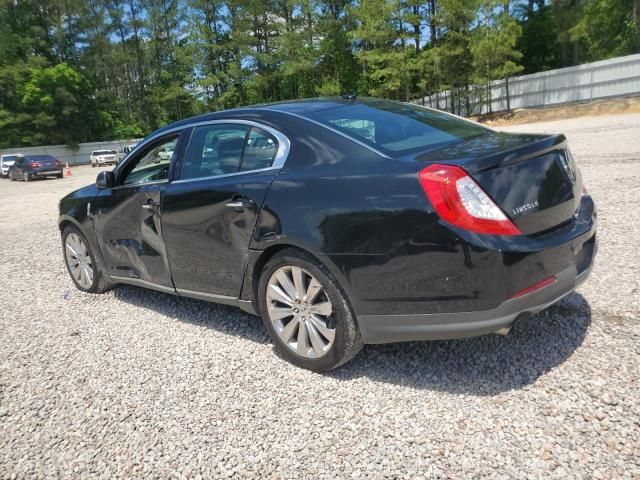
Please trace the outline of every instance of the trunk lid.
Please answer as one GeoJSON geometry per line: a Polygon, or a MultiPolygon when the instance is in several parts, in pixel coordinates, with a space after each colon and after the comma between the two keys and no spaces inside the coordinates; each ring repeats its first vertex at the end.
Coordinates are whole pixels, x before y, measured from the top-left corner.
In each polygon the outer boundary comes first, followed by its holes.
{"type": "Polygon", "coordinates": [[[57,170],[59,167],[57,164],[57,159],[49,156],[32,156],[30,158],[31,166],[36,170],[41,171],[57,170]]]}
{"type": "Polygon", "coordinates": [[[421,153],[414,158],[422,162],[450,164],[463,167],[524,234],[541,233],[563,224],[572,219],[579,205],[583,187],[580,174],[574,163],[563,135],[537,135],[491,132],[491,133],[421,153]]]}

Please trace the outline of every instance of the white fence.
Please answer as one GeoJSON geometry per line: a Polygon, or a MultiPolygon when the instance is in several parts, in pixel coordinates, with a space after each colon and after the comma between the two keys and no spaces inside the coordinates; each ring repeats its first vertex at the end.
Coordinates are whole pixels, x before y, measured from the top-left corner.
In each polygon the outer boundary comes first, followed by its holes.
{"type": "MultiPolygon", "coordinates": [[[[509,78],[509,96],[511,109],[541,107],[587,101],[612,97],[640,95],[640,53],[571,67],[509,78]]],[[[495,112],[507,109],[507,98],[504,80],[491,82],[491,111],[495,112]]],[[[471,94],[471,114],[488,113],[487,87],[475,86],[471,94]]],[[[434,108],[451,111],[451,95],[448,90],[437,95],[428,96],[415,102],[434,108]]],[[[462,114],[465,114],[465,106],[461,104],[462,114]]]]}
{"type": "Polygon", "coordinates": [[[79,145],[79,149],[74,151],[64,145],[58,145],[34,147],[26,147],[0,150],[0,154],[20,153],[23,154],[42,155],[46,154],[51,155],[58,159],[63,163],[67,162],[71,165],[85,164],[89,163],[89,157],[92,151],[102,149],[107,149],[121,151],[123,146],[137,143],[139,139],[126,140],[107,142],[103,142],[83,143],[79,145]]]}

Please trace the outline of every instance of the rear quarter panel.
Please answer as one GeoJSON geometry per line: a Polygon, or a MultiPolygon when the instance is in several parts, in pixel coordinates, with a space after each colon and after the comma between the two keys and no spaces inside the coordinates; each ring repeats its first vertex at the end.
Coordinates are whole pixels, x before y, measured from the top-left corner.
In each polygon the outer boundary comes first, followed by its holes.
{"type": "Polygon", "coordinates": [[[419,163],[387,159],[333,132],[317,128],[303,135],[292,136],[292,150],[285,167],[273,183],[265,200],[250,247],[255,251],[282,244],[298,246],[317,256],[335,275],[347,293],[357,314],[391,313],[410,305],[418,311],[426,312],[439,308],[434,300],[447,299],[457,300],[464,288],[471,299],[477,294],[469,286],[468,251],[459,237],[449,228],[442,225],[427,200],[418,180],[419,163]]]}
{"type": "Polygon", "coordinates": [[[260,251],[277,244],[296,245],[313,253],[333,272],[347,293],[357,315],[441,313],[493,309],[512,293],[529,283],[546,268],[559,268],[571,260],[566,243],[591,227],[576,225],[546,241],[521,236],[509,237],[481,235],[458,229],[443,222],[433,210],[418,180],[418,172],[426,163],[413,160],[386,158],[330,131],[323,132],[322,139],[316,131],[301,137],[293,136],[292,154],[281,174],[274,181],[265,200],[250,249],[260,251]]]}

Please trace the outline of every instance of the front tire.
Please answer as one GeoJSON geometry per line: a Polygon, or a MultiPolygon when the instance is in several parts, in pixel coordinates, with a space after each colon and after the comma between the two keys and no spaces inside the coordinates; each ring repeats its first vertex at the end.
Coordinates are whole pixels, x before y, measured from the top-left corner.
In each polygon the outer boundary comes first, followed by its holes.
{"type": "Polygon", "coordinates": [[[30,182],[31,180],[31,176],[28,172],[24,172],[23,175],[23,180],[26,182],[30,182]]]}
{"type": "Polygon", "coordinates": [[[69,225],[62,231],[62,241],[63,253],[67,269],[74,283],[79,290],[90,293],[103,293],[114,285],[106,275],[104,267],[99,259],[94,253],[89,242],[79,229],[75,226],[69,225]]]}
{"type": "Polygon", "coordinates": [[[329,270],[310,255],[296,249],[285,249],[274,255],[263,268],[258,285],[258,300],[260,312],[266,329],[276,347],[283,357],[294,365],[317,372],[324,372],[338,367],[353,358],[362,349],[363,344],[355,318],[345,293],[329,270]]]}
{"type": "Polygon", "coordinates": [[[16,179],[14,171],[10,171],[9,174],[9,179],[12,181],[17,181],[17,179],[16,179]]]}

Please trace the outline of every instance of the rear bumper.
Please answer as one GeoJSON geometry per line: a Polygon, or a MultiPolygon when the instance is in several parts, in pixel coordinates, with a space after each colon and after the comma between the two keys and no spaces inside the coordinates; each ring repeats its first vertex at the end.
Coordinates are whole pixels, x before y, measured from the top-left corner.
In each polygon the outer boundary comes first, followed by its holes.
{"type": "Polygon", "coordinates": [[[392,315],[359,315],[358,322],[364,343],[372,344],[409,341],[454,339],[477,336],[492,333],[502,328],[511,326],[516,319],[530,316],[552,305],[570,293],[587,278],[591,271],[597,248],[595,242],[591,257],[583,270],[579,272],[578,267],[574,265],[556,274],[556,282],[526,295],[507,300],[494,309],[468,312],[424,314],[392,315]]]}
{"type": "Polygon", "coordinates": [[[44,177],[49,176],[62,175],[64,170],[60,169],[50,169],[52,170],[34,171],[30,172],[31,177],[44,177]]]}

